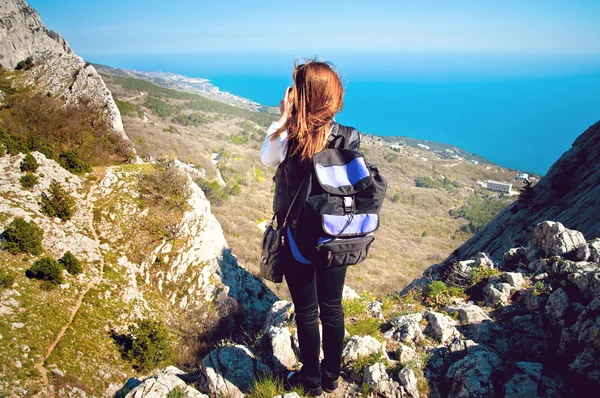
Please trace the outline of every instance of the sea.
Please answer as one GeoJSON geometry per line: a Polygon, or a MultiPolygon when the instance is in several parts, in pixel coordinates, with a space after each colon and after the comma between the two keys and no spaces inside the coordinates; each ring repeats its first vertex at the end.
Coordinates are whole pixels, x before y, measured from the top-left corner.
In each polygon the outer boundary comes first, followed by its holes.
{"type": "MultiPolygon", "coordinates": [[[[486,54],[338,54],[321,60],[332,59],[342,78],[346,89],[344,109],[336,118],[340,123],[353,126],[365,133],[383,136],[407,136],[418,139],[452,144],[507,168],[544,175],[550,167],[590,125],[600,120],[600,55],[486,54]]],[[[294,61],[301,58],[296,54],[176,54],[162,55],[151,54],[131,56],[116,55],[90,56],[86,60],[120,68],[172,72],[191,77],[207,78],[220,89],[265,105],[278,105],[286,87],[291,85],[294,61]]]]}

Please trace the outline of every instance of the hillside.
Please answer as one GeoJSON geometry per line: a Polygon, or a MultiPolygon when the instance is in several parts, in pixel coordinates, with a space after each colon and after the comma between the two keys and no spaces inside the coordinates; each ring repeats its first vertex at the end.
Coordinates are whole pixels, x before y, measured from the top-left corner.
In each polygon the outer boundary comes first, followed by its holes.
{"type": "MultiPolygon", "coordinates": [[[[258,272],[261,223],[270,217],[274,169],[266,169],[259,161],[259,150],[267,127],[275,117],[270,114],[229,107],[193,94],[157,86],[146,80],[124,77],[125,72],[120,70],[112,74],[103,76],[121,108],[125,126],[140,155],[147,159],[170,155],[204,170],[206,175],[202,187],[211,191],[208,195],[213,203],[213,210],[224,230],[228,241],[242,264],[254,272],[258,272]]],[[[361,147],[369,160],[378,166],[388,181],[388,199],[383,207],[382,224],[369,259],[362,266],[350,268],[348,283],[359,290],[368,289],[381,294],[390,293],[403,287],[428,266],[445,258],[471,235],[471,231],[487,221],[501,208],[512,200],[482,189],[480,183],[491,179],[514,183],[514,191],[524,184],[514,179],[520,173],[487,163],[475,164],[465,157],[459,159],[409,144],[365,135],[361,147]],[[469,221],[457,215],[464,204],[468,208],[462,213],[471,215],[469,221]]],[[[280,295],[287,297],[284,285],[269,285],[280,295]]],[[[112,71],[104,67],[102,73],[112,71]]]]}

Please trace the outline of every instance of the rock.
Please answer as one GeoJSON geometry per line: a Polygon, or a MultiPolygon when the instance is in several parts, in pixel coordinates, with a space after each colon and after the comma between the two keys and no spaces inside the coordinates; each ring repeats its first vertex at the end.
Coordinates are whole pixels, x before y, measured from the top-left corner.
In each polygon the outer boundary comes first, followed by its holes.
{"type": "Polygon", "coordinates": [[[135,379],[130,379],[124,388],[138,384],[124,397],[129,398],[163,398],[172,394],[172,392],[179,392],[180,396],[192,398],[208,398],[208,396],[187,385],[178,375],[183,375],[184,372],[172,366],[170,366],[156,375],[149,378],[141,382],[135,379]],[[131,380],[135,381],[130,383],[131,380]]]}
{"type": "Polygon", "coordinates": [[[456,313],[458,314],[458,319],[463,325],[470,324],[480,323],[487,320],[490,320],[490,317],[484,312],[482,308],[472,303],[457,303],[457,306],[450,306],[443,309],[451,314],[456,313]]]}
{"type": "Polygon", "coordinates": [[[503,255],[504,266],[509,269],[515,269],[522,265],[528,264],[527,252],[526,248],[522,247],[512,248],[503,255]]]}
{"type": "Polygon", "coordinates": [[[378,362],[368,367],[364,370],[363,377],[362,381],[370,386],[373,390],[377,390],[377,386],[380,382],[390,380],[386,370],[386,366],[380,362],[378,362]]]}
{"type": "Polygon", "coordinates": [[[66,373],[62,370],[57,368],[54,369],[53,368],[51,372],[57,376],[61,377],[65,377],[66,373]]]}
{"type": "Polygon", "coordinates": [[[479,345],[472,340],[467,340],[457,339],[452,342],[448,347],[448,351],[451,353],[456,353],[467,352],[470,348],[479,345]]]}
{"type": "Polygon", "coordinates": [[[268,332],[268,336],[271,343],[272,355],[274,366],[274,372],[286,372],[295,369],[298,365],[298,359],[297,359],[292,346],[292,334],[288,328],[284,326],[282,327],[271,326],[268,332]]]}
{"type": "Polygon", "coordinates": [[[536,382],[541,382],[542,378],[543,366],[541,363],[533,362],[518,362],[514,365],[520,370],[527,375],[536,382]]]}
{"type": "Polygon", "coordinates": [[[293,316],[294,312],[294,304],[285,300],[280,300],[273,303],[266,317],[263,327],[263,331],[268,332],[270,328],[274,326],[279,327],[286,326],[291,320],[293,316]]]}
{"type": "Polygon", "coordinates": [[[501,274],[500,273],[499,277],[502,281],[507,283],[511,285],[513,288],[518,290],[520,289],[525,285],[525,281],[522,274],[518,272],[506,272],[501,274]]]}
{"type": "Polygon", "coordinates": [[[382,310],[382,303],[377,301],[375,301],[367,303],[367,309],[369,310],[372,317],[384,320],[384,318],[382,310]]]}
{"type": "Polygon", "coordinates": [[[565,321],[564,319],[569,309],[569,298],[566,293],[562,288],[559,288],[549,296],[548,300],[545,307],[545,312],[548,317],[554,326],[564,326],[565,321]]]}
{"type": "Polygon", "coordinates": [[[585,238],[581,232],[565,228],[560,222],[545,221],[538,224],[534,231],[533,243],[548,257],[557,256],[562,256],[575,250],[579,247],[586,244],[585,238]]]}
{"type": "Polygon", "coordinates": [[[390,323],[392,328],[384,333],[384,337],[388,339],[406,343],[416,344],[424,340],[424,337],[421,329],[420,322],[423,316],[419,313],[415,313],[398,317],[391,320],[390,323]]]}
{"type": "Polygon", "coordinates": [[[24,323],[18,322],[14,322],[16,323],[11,323],[10,326],[13,329],[20,329],[24,327],[25,326],[24,323]]]}
{"type": "Polygon", "coordinates": [[[398,374],[398,376],[400,383],[406,391],[409,397],[415,398],[419,398],[420,395],[418,389],[418,381],[416,376],[412,370],[406,367],[404,367],[398,374]]]}
{"type": "Polygon", "coordinates": [[[494,264],[492,260],[489,258],[487,254],[483,252],[479,252],[472,257],[470,258],[475,262],[475,266],[477,267],[481,267],[494,268],[494,264]]]}
{"type": "Polygon", "coordinates": [[[453,319],[443,314],[432,311],[426,311],[425,316],[428,324],[424,332],[429,334],[443,344],[445,344],[461,335],[455,327],[456,323],[453,319]]]}
{"type": "Polygon", "coordinates": [[[507,304],[511,294],[512,290],[512,286],[507,283],[500,283],[496,282],[494,283],[490,283],[484,288],[483,292],[486,302],[494,306],[507,304]]]}
{"type": "Polygon", "coordinates": [[[206,379],[206,392],[210,394],[239,398],[250,391],[254,379],[271,373],[270,369],[261,361],[256,358],[254,354],[248,347],[241,345],[234,345],[221,348],[211,351],[202,361],[202,372],[206,379]]]}
{"type": "Polygon", "coordinates": [[[531,379],[528,375],[518,374],[513,376],[504,386],[504,398],[534,398],[539,397],[538,392],[538,384],[531,379]]]}
{"type": "Polygon", "coordinates": [[[300,397],[296,392],[292,392],[290,393],[286,393],[282,395],[275,396],[274,398],[300,398],[300,397]]]}
{"type": "Polygon", "coordinates": [[[453,363],[448,370],[446,374],[446,378],[451,383],[450,392],[448,396],[452,398],[465,397],[484,397],[493,396],[494,392],[494,388],[492,382],[492,377],[494,373],[501,365],[501,361],[496,354],[487,350],[473,351],[460,360],[453,363]]]}
{"type": "Polygon", "coordinates": [[[589,258],[590,260],[591,255],[591,251],[589,245],[583,245],[579,247],[578,248],[575,257],[578,261],[588,261],[589,258]]]}
{"type": "Polygon", "coordinates": [[[371,336],[352,336],[345,346],[342,353],[342,360],[345,365],[357,360],[359,356],[364,357],[377,353],[381,353],[382,356],[386,355],[384,347],[378,340],[371,336]]]}
{"type": "Polygon", "coordinates": [[[590,255],[588,259],[589,260],[596,263],[600,263],[600,238],[596,238],[588,244],[588,246],[590,250],[590,255]]]}
{"type": "Polygon", "coordinates": [[[344,285],[343,289],[342,298],[345,299],[357,299],[361,297],[352,289],[346,285],[344,285]]]}
{"type": "Polygon", "coordinates": [[[408,363],[414,359],[416,355],[416,351],[412,348],[408,346],[402,344],[401,343],[399,347],[396,351],[396,356],[399,361],[403,364],[407,364],[408,363]]]}

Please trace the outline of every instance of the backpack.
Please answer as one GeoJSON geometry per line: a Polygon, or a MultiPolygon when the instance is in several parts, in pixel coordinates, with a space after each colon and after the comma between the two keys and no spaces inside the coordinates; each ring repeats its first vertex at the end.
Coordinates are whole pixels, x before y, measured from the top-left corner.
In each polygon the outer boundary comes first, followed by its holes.
{"type": "Polygon", "coordinates": [[[291,210],[292,217],[286,231],[291,253],[298,262],[306,264],[323,263],[327,266],[343,266],[354,265],[365,260],[370,246],[374,239],[373,232],[379,227],[379,214],[385,195],[387,184],[375,166],[368,163],[360,152],[350,149],[335,148],[322,150],[314,155],[308,172],[300,186],[300,200],[296,201],[291,210]]]}

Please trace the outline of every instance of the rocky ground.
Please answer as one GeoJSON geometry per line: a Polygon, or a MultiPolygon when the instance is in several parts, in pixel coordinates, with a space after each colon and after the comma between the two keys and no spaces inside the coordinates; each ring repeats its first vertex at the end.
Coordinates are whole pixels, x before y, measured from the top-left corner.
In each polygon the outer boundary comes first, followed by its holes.
{"type": "MultiPolygon", "coordinates": [[[[404,315],[386,319],[386,307],[391,301],[368,301],[347,288],[344,301],[346,309],[355,301],[365,301],[370,316],[378,322],[380,332],[369,335],[347,335],[343,356],[344,368],[340,389],[329,396],[428,397],[550,397],[593,396],[600,382],[600,238],[587,242],[580,232],[566,229],[561,223],[544,222],[537,225],[529,248],[520,247],[509,250],[500,264],[495,264],[483,253],[454,264],[453,272],[446,275],[444,286],[455,286],[436,295],[430,287],[424,290],[425,301],[406,305],[404,315]]],[[[271,307],[260,336],[252,347],[233,344],[216,348],[202,360],[200,373],[188,374],[171,367],[149,378],[130,379],[122,392],[134,397],[163,396],[174,389],[185,388],[189,396],[258,396],[255,381],[259,375],[281,376],[299,366],[297,339],[295,332],[293,303],[278,301],[271,307]]],[[[396,304],[402,303],[403,298],[395,296],[396,304]]]]}

